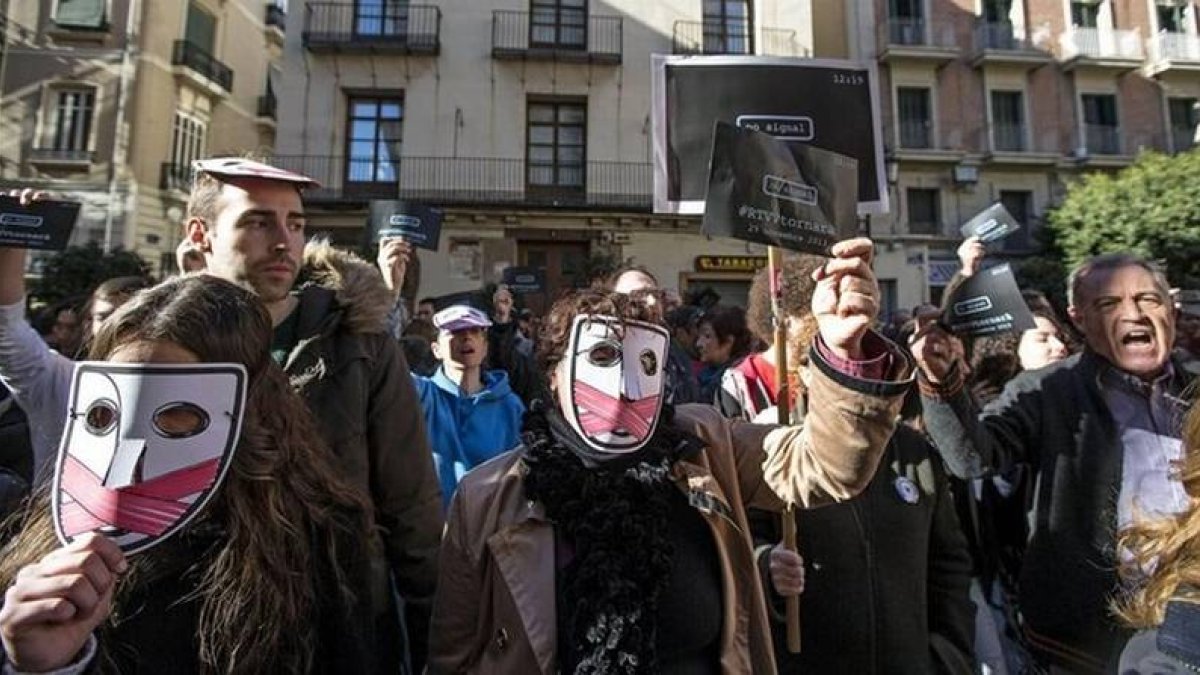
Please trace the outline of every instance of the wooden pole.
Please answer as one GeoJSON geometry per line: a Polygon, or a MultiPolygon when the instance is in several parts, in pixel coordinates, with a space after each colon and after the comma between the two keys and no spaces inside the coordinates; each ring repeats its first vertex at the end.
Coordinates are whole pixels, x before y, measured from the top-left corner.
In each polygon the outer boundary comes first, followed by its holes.
{"type": "MultiPolygon", "coordinates": [[[[774,342],[777,391],[776,403],[779,425],[789,425],[791,416],[791,399],[787,363],[787,318],[781,315],[780,305],[783,289],[781,276],[782,272],[782,249],[773,246],[768,248],[768,273],[770,282],[771,304],[774,326],[774,342]]],[[[799,607],[799,597],[793,596],[785,598],[787,645],[789,653],[799,653],[801,649],[801,637],[799,607]]],[[[783,544],[786,549],[795,553],[797,549],[794,505],[788,503],[782,515],[783,544]]]]}

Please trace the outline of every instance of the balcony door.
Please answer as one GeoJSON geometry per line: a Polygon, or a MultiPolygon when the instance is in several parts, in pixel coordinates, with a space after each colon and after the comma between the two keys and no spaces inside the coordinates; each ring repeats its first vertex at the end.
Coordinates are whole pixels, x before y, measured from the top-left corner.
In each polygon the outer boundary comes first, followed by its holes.
{"type": "Polygon", "coordinates": [[[346,194],[364,198],[393,196],[398,192],[399,170],[402,143],[404,102],[401,98],[368,96],[350,97],[348,102],[349,110],[346,155],[346,194]]]}
{"type": "Polygon", "coordinates": [[[747,0],[703,0],[703,52],[710,54],[748,54],[753,53],[750,6],[747,0]]]}
{"type": "Polygon", "coordinates": [[[588,257],[588,243],[583,241],[518,241],[518,257],[521,265],[538,269],[543,271],[546,284],[545,292],[527,295],[522,298],[524,306],[532,310],[536,316],[544,316],[556,298],[567,291],[585,286],[588,282],[585,273],[585,262],[588,257]]]}
{"type": "Polygon", "coordinates": [[[583,50],[587,49],[588,8],[587,0],[530,0],[529,43],[531,48],[545,48],[583,50]]]}
{"type": "Polygon", "coordinates": [[[385,37],[404,39],[408,36],[409,0],[356,0],[354,14],[354,35],[366,37],[385,37]]]}
{"type": "Polygon", "coordinates": [[[527,166],[526,171],[527,193],[531,199],[557,201],[582,199],[585,194],[586,180],[586,99],[541,100],[533,99],[527,102],[527,166]]]}

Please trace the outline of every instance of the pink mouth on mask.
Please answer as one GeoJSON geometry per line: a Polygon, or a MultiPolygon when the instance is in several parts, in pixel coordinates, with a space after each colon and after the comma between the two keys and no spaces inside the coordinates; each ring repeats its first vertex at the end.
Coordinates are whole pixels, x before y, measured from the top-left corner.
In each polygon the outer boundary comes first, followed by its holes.
{"type": "Polygon", "coordinates": [[[72,500],[63,502],[60,515],[64,534],[71,537],[107,526],[116,527],[129,532],[151,536],[160,536],[183,516],[193,504],[180,500],[194,495],[212,486],[220,470],[220,457],[157,477],[128,487],[113,489],[103,486],[101,480],[85,466],[69,455],[64,460],[61,489],[72,500]]]}
{"type": "Polygon", "coordinates": [[[573,388],[576,406],[581,408],[580,424],[585,434],[593,436],[622,429],[639,441],[646,439],[650,434],[655,415],[659,409],[660,394],[636,400],[630,400],[623,397],[615,398],[583,382],[575,382],[573,388]]]}

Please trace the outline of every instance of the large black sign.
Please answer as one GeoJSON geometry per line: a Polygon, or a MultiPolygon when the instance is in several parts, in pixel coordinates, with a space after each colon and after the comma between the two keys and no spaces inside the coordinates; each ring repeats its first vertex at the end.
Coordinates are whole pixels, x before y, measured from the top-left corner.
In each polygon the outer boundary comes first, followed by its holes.
{"type": "Polygon", "coordinates": [[[368,244],[377,244],[383,239],[393,237],[402,237],[416,247],[436,251],[438,247],[442,217],[441,211],[430,208],[422,204],[401,200],[373,200],[370,204],[368,235],[368,244]]]}
{"type": "Polygon", "coordinates": [[[977,337],[1006,332],[1022,332],[1035,327],[1034,319],[1021,294],[1009,264],[1002,264],[979,272],[968,278],[954,290],[946,306],[942,321],[955,334],[977,337]]]}
{"type": "Polygon", "coordinates": [[[793,146],[812,146],[851,157],[858,162],[858,213],[884,213],[888,210],[881,142],[874,66],[844,61],[744,56],[657,56],[653,57],[655,177],[655,212],[702,213],[714,122],[720,121],[769,134],[793,146]]]}
{"type": "Polygon", "coordinates": [[[857,163],[851,158],[814,147],[784,143],[765,133],[718,122],[713,137],[712,160],[702,230],[707,235],[729,237],[827,256],[830,246],[837,241],[854,237],[857,233],[856,190],[857,163]]]}
{"type": "Polygon", "coordinates": [[[48,250],[61,250],[66,248],[80,211],[81,204],[74,202],[39,200],[23,206],[17,197],[0,196],[0,247],[48,250]]]}

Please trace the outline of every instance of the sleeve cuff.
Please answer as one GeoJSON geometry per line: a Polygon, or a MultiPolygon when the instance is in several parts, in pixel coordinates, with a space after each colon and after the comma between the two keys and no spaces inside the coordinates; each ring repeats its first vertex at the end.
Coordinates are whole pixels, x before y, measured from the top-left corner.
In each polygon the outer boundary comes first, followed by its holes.
{"type": "Polygon", "coordinates": [[[963,390],[965,383],[962,369],[956,361],[945,380],[939,383],[934,383],[927,379],[924,373],[918,369],[918,386],[921,394],[935,400],[943,401],[953,397],[963,390]]]}
{"type": "Polygon", "coordinates": [[[864,372],[872,369],[858,369],[858,373],[837,367],[835,361],[841,361],[843,365],[862,362],[849,362],[831,355],[819,334],[810,351],[810,363],[824,375],[840,385],[866,395],[889,397],[903,395],[912,384],[911,361],[898,347],[874,331],[869,331],[863,342],[864,352],[871,363],[877,361],[882,365],[881,372],[864,372]],[[883,351],[882,358],[879,350],[883,351]]]}
{"type": "Polygon", "coordinates": [[[87,641],[74,661],[61,668],[49,671],[25,671],[17,670],[12,663],[5,657],[2,670],[0,670],[0,674],[5,675],[81,675],[87,671],[88,667],[94,659],[98,648],[96,639],[94,635],[89,635],[87,641]]]}
{"type": "Polygon", "coordinates": [[[816,339],[815,343],[823,358],[838,371],[856,378],[875,380],[883,380],[890,369],[892,354],[887,344],[882,337],[873,332],[869,332],[863,337],[862,348],[865,358],[861,360],[855,360],[843,359],[835,355],[819,334],[816,339]]]}

